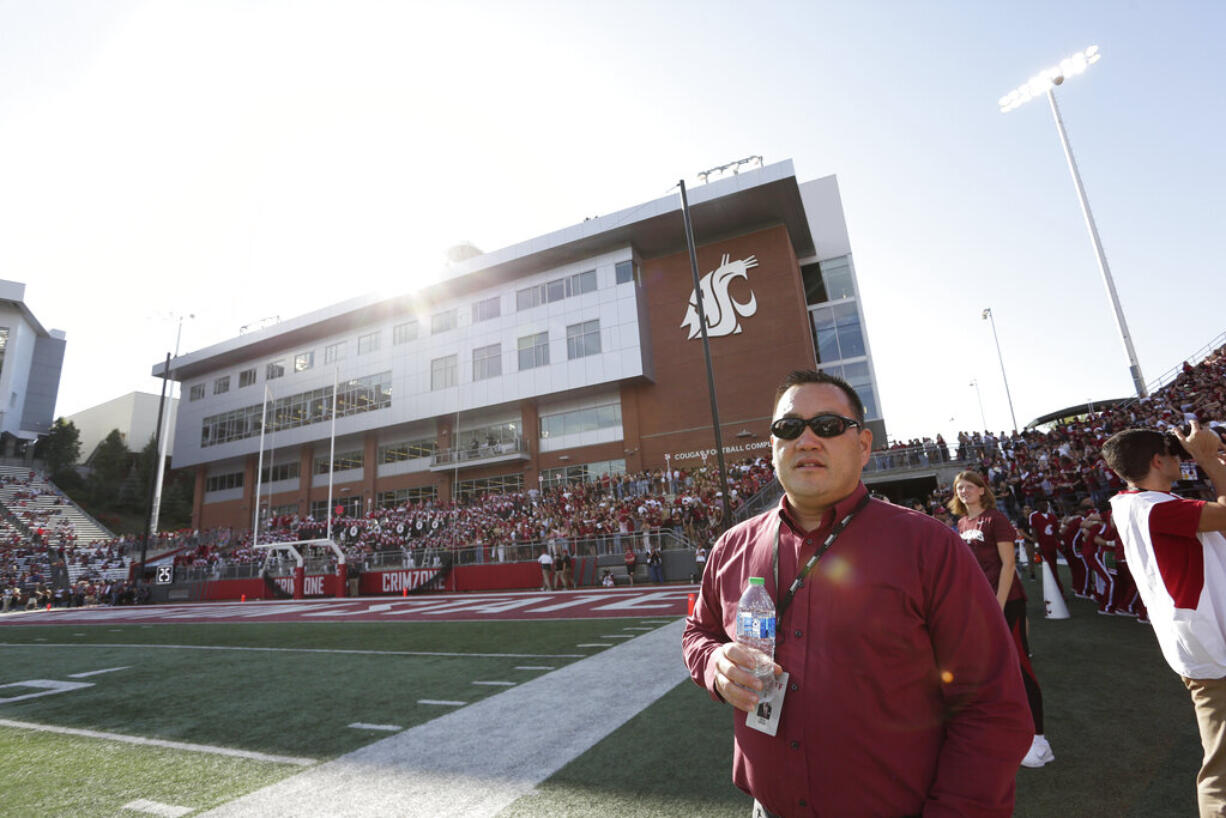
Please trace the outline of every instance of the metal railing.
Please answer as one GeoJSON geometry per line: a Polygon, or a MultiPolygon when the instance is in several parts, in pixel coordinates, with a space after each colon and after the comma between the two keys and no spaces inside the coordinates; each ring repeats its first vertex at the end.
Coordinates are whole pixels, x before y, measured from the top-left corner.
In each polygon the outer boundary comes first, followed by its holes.
{"type": "Polygon", "coordinates": [[[932,445],[873,451],[863,471],[865,473],[875,473],[922,468],[935,468],[958,465],[968,462],[967,452],[943,452],[939,447],[932,445]]]}

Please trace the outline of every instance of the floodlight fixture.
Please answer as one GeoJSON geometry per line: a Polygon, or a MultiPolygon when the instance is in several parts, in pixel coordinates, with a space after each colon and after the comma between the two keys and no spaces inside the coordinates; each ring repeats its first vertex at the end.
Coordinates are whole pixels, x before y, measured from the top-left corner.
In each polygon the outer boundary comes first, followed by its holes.
{"type": "Polygon", "coordinates": [[[1102,57],[1098,46],[1092,46],[1063,60],[1059,64],[1042,70],[1020,86],[998,100],[998,104],[1002,113],[1007,113],[1048,91],[1052,86],[1062,84],[1066,78],[1084,73],[1088,66],[1098,61],[1102,57]]]}

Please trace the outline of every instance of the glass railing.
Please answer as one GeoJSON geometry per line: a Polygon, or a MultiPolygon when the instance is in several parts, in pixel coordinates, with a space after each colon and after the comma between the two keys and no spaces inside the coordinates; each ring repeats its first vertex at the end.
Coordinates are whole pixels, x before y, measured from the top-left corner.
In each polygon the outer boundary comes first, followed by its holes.
{"type": "Polygon", "coordinates": [[[527,441],[521,437],[516,439],[440,450],[433,455],[432,462],[434,466],[451,465],[458,465],[471,462],[511,456],[528,453],[527,441]]]}

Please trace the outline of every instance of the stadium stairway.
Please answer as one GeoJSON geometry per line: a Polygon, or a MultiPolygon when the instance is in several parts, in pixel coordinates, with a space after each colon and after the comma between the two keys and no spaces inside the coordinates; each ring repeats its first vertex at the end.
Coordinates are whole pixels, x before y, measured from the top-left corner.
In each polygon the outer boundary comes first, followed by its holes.
{"type": "Polygon", "coordinates": [[[89,545],[114,539],[115,535],[99,523],[38,472],[22,467],[0,466],[0,477],[9,476],[21,481],[21,483],[0,483],[0,503],[15,513],[24,509],[51,512],[45,523],[40,524],[45,530],[52,531],[64,520],[74,529],[77,545],[89,545]],[[40,494],[35,499],[15,500],[17,493],[35,490],[40,494]]]}

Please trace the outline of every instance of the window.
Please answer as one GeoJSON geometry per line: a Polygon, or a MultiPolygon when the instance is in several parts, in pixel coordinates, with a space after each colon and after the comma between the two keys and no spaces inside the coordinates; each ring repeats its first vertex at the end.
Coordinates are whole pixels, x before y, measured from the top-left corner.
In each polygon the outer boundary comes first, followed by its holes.
{"type": "Polygon", "coordinates": [[[819,364],[851,358],[865,356],[866,352],[856,302],[844,302],[811,309],[811,318],[817,346],[819,364]]]}
{"type": "Polygon", "coordinates": [[[235,472],[233,473],[210,476],[206,478],[206,492],[220,491],[243,487],[244,477],[243,472],[235,472]]]}
{"type": "Polygon", "coordinates": [[[548,332],[542,332],[536,334],[522,337],[517,340],[519,365],[519,371],[549,365],[548,332]]]}
{"type": "Polygon", "coordinates": [[[257,379],[256,368],[250,368],[239,373],[239,388],[247,387],[255,383],[257,379]]]}
{"type": "Polygon", "coordinates": [[[854,389],[864,405],[866,420],[880,417],[876,403],[875,392],[872,385],[872,380],[867,362],[852,362],[844,365],[820,366],[821,371],[841,377],[854,389]]]}
{"type": "Polygon", "coordinates": [[[432,360],[431,365],[431,391],[439,390],[456,386],[457,382],[457,355],[451,355],[432,360]]]}
{"type": "Polygon", "coordinates": [[[399,345],[414,340],[418,337],[418,322],[414,320],[393,326],[393,345],[399,345]]]}
{"type": "Polygon", "coordinates": [[[600,429],[620,427],[622,421],[619,402],[601,406],[548,415],[543,415],[540,419],[540,438],[547,438],[570,434],[576,434],[600,429]]]}
{"type": "Polygon", "coordinates": [[[264,467],[261,472],[261,482],[264,483],[295,479],[299,477],[300,473],[300,464],[296,461],[264,467]]]}
{"type": "Polygon", "coordinates": [[[297,354],[294,359],[294,373],[306,371],[314,367],[314,351],[308,351],[297,354]]]}
{"type": "MultiPolygon", "coordinates": [[[[267,429],[271,432],[304,426],[330,420],[333,401],[333,388],[329,386],[276,399],[268,404],[267,429]]],[[[337,417],[342,417],[390,407],[392,400],[391,372],[387,371],[362,378],[342,381],[336,394],[337,417]]],[[[207,447],[259,435],[263,425],[264,405],[260,403],[204,418],[201,431],[201,446],[207,447]]]]}
{"type": "Polygon", "coordinates": [[[276,361],[268,363],[266,367],[266,380],[273,380],[282,377],[286,374],[286,362],[284,358],[276,361]]]}
{"type": "Polygon", "coordinates": [[[498,296],[494,296],[487,299],[472,304],[472,319],[473,323],[494,318],[500,316],[500,300],[498,296]]]}
{"type": "Polygon", "coordinates": [[[852,278],[850,261],[848,256],[841,257],[820,262],[820,271],[828,299],[832,301],[855,296],[852,278]]]}
{"type": "Polygon", "coordinates": [[[632,261],[625,261],[616,263],[615,270],[616,284],[621,284],[628,283],[634,280],[634,265],[632,261]]]}
{"type": "Polygon", "coordinates": [[[437,489],[433,486],[411,488],[391,491],[377,492],[376,501],[378,507],[389,510],[415,504],[420,504],[437,500],[437,489]]]}
{"type": "Polygon", "coordinates": [[[379,349],[379,341],[380,333],[376,331],[362,335],[357,338],[357,354],[362,355],[370,353],[379,349]]]}
{"type": "Polygon", "coordinates": [[[380,465],[433,456],[437,450],[437,442],[432,438],[419,439],[386,444],[378,448],[378,457],[377,461],[380,465]]]}
{"type": "Polygon", "coordinates": [[[215,395],[227,393],[230,387],[230,376],[223,376],[216,379],[213,384],[213,394],[215,395]]]}
{"type": "Polygon", "coordinates": [[[599,319],[567,326],[567,345],[568,359],[575,359],[597,354],[601,352],[599,319]]]}
{"type": "MultiPolygon", "coordinates": [[[[331,511],[338,514],[336,516],[360,517],[362,513],[362,497],[349,497],[347,498],[334,498],[331,511]]],[[[321,521],[325,520],[330,516],[330,512],[327,500],[311,501],[310,508],[310,516],[315,520],[321,521]]]]}
{"type": "Polygon", "coordinates": [[[451,309],[431,316],[431,334],[437,334],[454,329],[456,326],[456,309],[451,309]]]}
{"type": "Polygon", "coordinates": [[[205,397],[205,384],[196,384],[191,386],[190,391],[190,401],[195,401],[205,397]]]}
{"type": "Polygon", "coordinates": [[[620,459],[563,467],[546,469],[542,470],[542,488],[549,489],[574,482],[593,482],[606,475],[621,475],[625,473],[625,459],[620,459]]]}
{"type": "Polygon", "coordinates": [[[473,354],[473,381],[496,377],[501,375],[501,344],[495,344],[487,346],[475,348],[473,354]]]}
{"type": "Polygon", "coordinates": [[[517,291],[517,310],[523,310],[597,290],[596,270],[590,270],[523,289],[517,291]]]}
{"type": "Polygon", "coordinates": [[[298,514],[300,507],[298,503],[287,504],[272,506],[269,512],[272,517],[293,516],[298,514]]]}
{"type": "Polygon", "coordinates": [[[457,485],[456,495],[462,502],[489,494],[497,494],[518,493],[523,491],[523,473],[471,480],[460,481],[457,485]]]}
{"type": "MultiPolygon", "coordinates": [[[[363,452],[358,450],[343,452],[337,452],[332,462],[332,471],[337,472],[363,468],[363,452]]],[[[329,470],[329,456],[325,454],[314,457],[313,473],[317,475],[322,474],[327,474],[329,470]]]]}
{"type": "Polygon", "coordinates": [[[345,359],[345,342],[343,341],[329,345],[325,347],[324,362],[328,364],[345,359]]]}

